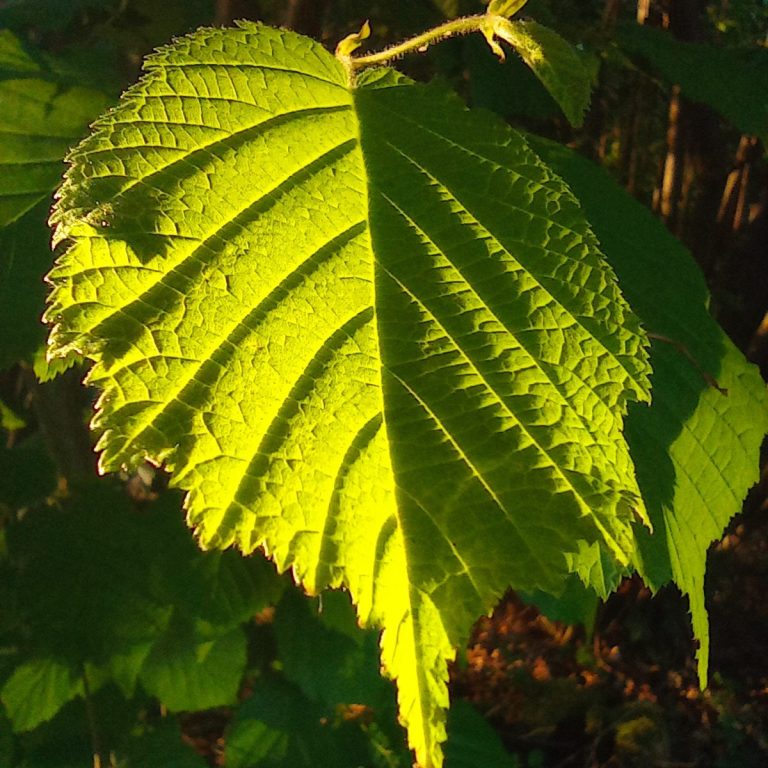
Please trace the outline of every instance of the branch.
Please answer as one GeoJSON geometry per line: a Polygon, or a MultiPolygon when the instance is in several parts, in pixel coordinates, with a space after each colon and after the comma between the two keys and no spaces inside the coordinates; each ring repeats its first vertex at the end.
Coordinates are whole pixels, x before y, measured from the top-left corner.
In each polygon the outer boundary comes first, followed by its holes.
{"type": "Polygon", "coordinates": [[[727,389],[720,386],[716,379],[709,373],[703,369],[684,344],[669,337],[651,332],[647,332],[647,336],[651,339],[657,340],[671,345],[687,359],[695,368],[700,374],[708,386],[712,387],[725,396],[729,394],[727,389]]]}

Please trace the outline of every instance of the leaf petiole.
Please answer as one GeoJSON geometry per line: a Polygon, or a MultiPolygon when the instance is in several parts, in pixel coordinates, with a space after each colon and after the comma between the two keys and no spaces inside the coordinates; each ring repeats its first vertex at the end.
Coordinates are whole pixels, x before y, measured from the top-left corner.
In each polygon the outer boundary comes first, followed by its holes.
{"type": "Polygon", "coordinates": [[[487,13],[454,19],[400,43],[391,46],[379,52],[357,57],[350,55],[368,35],[368,29],[364,26],[359,34],[351,35],[340,42],[336,49],[335,55],[345,66],[352,75],[355,71],[366,67],[386,64],[411,52],[424,52],[431,45],[453,37],[467,35],[478,31],[483,33],[495,54],[503,60],[504,54],[495,39],[497,32],[508,20],[503,16],[487,13]]]}

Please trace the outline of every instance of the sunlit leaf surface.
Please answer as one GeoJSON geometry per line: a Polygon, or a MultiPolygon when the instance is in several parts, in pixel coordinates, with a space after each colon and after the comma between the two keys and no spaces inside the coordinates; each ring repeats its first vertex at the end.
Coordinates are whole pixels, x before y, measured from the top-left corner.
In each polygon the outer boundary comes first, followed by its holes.
{"type": "Polygon", "coordinates": [[[55,355],[75,350],[94,360],[90,381],[102,390],[95,422],[105,472],[146,459],[165,463],[187,494],[188,519],[205,547],[237,545],[246,553],[262,545],[282,569],[290,568],[309,592],[345,585],[363,623],[380,626],[383,667],[398,681],[400,716],[424,768],[441,765],[448,661],[473,624],[509,586],[558,594],[573,570],[601,593],[612,586],[600,564],[605,557],[627,565],[635,548],[632,522],[646,517],[621,425],[628,401],[648,398],[646,341],[572,195],[516,134],[486,114],[472,114],[442,87],[417,85],[387,69],[367,71],[352,88],[344,67],[318,44],[289,32],[246,23],[236,30],[203,30],[152,56],[145,78],[70,156],[71,165],[53,218],[66,251],[49,277],[54,287],[47,316],[55,355]]]}

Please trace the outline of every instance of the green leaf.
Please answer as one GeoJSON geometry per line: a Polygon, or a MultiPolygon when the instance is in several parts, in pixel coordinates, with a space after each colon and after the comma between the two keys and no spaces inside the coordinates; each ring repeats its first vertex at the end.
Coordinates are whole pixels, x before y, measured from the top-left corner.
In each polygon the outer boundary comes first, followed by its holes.
{"type": "Polygon", "coordinates": [[[83,687],[82,678],[67,664],[49,657],[31,660],[19,665],[12,675],[3,685],[0,697],[16,732],[31,730],[54,716],[64,704],[78,696],[83,696],[83,687]]]}
{"type": "Polygon", "coordinates": [[[541,613],[551,620],[563,622],[569,624],[582,624],[588,631],[592,630],[600,600],[596,592],[584,586],[583,582],[574,575],[567,582],[561,594],[556,597],[539,590],[531,593],[519,593],[521,599],[536,606],[541,613]]]}
{"type": "Polygon", "coordinates": [[[479,36],[469,36],[463,40],[464,60],[469,80],[471,106],[486,108],[507,119],[523,117],[539,120],[552,118],[560,114],[559,107],[538,78],[519,56],[507,56],[501,62],[479,36]]]}
{"type": "Polygon", "coordinates": [[[627,433],[641,489],[654,526],[653,536],[638,528],[639,572],[654,590],[672,579],[689,598],[694,631],[700,643],[698,654],[700,682],[705,685],[708,661],[709,635],[704,596],[704,576],[708,546],[720,537],[733,516],[739,512],[747,490],[759,479],[759,448],[768,429],[768,395],[758,369],[747,362],[708,313],[709,296],[701,273],[685,249],[650,212],[617,186],[604,171],[568,149],[540,139],[531,139],[538,153],[568,181],[581,200],[604,249],[634,307],[650,331],[679,343],[694,363],[676,346],[660,339],[652,342],[653,398],[651,406],[631,407],[627,422],[627,433]],[[727,396],[708,384],[704,374],[715,378],[727,396]]]}
{"type": "Polygon", "coordinates": [[[9,432],[20,430],[26,426],[26,422],[16,411],[0,399],[0,428],[9,432]]]}
{"type": "Polygon", "coordinates": [[[531,21],[505,21],[494,26],[494,33],[512,46],[536,75],[560,107],[571,124],[575,127],[582,126],[585,113],[590,101],[593,79],[576,50],[554,30],[531,21]]]}
{"type": "MultiPolygon", "coordinates": [[[[36,351],[43,346],[45,339],[45,327],[40,319],[45,306],[45,285],[40,278],[51,264],[50,233],[47,222],[50,200],[40,203],[11,224],[0,230],[0,328],[13,329],[12,333],[0,333],[0,369],[7,368],[21,360],[31,362],[36,351]]],[[[0,133],[0,155],[3,140],[0,133]]]]}
{"type": "Polygon", "coordinates": [[[359,735],[334,725],[327,710],[303,696],[299,689],[276,676],[258,679],[252,695],[239,709],[226,739],[226,768],[315,768],[320,765],[329,768],[354,768],[371,764],[371,756],[364,754],[366,745],[359,744],[359,735]]]}
{"type": "Polygon", "coordinates": [[[15,567],[17,595],[32,640],[32,652],[63,659],[75,668],[95,663],[130,697],[137,681],[174,711],[233,703],[245,668],[245,643],[241,624],[280,596],[283,584],[263,557],[242,558],[233,553],[203,553],[196,547],[183,523],[175,494],[166,494],[164,499],[139,512],[121,494],[110,488],[81,489],[78,502],[59,509],[30,510],[21,521],[8,527],[8,552],[15,567]]]}
{"type": "Polygon", "coordinates": [[[43,442],[42,437],[38,434],[19,442],[12,448],[0,447],[0,504],[6,505],[14,509],[18,509],[42,500],[56,490],[57,474],[55,465],[43,442]]]}
{"type": "Polygon", "coordinates": [[[319,605],[310,602],[292,590],[286,594],[275,612],[274,627],[281,669],[287,678],[298,685],[309,698],[333,706],[344,704],[361,704],[376,708],[389,706],[393,687],[381,678],[379,671],[376,633],[362,630],[356,625],[355,614],[347,595],[337,592],[325,592],[319,605]]]}
{"type": "Polygon", "coordinates": [[[199,636],[188,623],[178,622],[172,626],[163,638],[154,645],[141,669],[140,680],[144,688],[172,711],[199,710],[236,703],[237,695],[246,663],[246,645],[244,633],[240,627],[225,634],[207,638],[199,636]]]}
{"type": "Polygon", "coordinates": [[[452,706],[448,721],[448,738],[445,749],[446,768],[479,768],[483,767],[504,768],[519,768],[520,762],[506,751],[497,733],[468,701],[458,700],[452,706]]]}
{"type": "Polygon", "coordinates": [[[587,573],[597,549],[627,565],[633,550],[632,520],[645,515],[621,425],[627,401],[649,397],[644,337],[572,195],[515,133],[486,113],[473,114],[441,87],[418,85],[386,69],[365,73],[351,90],[345,68],[318,44],[289,32],[244,23],[238,30],[203,30],[159,52],[147,62],[147,75],[75,150],[54,218],[65,252],[49,276],[54,285],[48,315],[53,353],[81,352],[96,361],[88,380],[103,389],[95,419],[103,471],[151,458],[175,472],[174,482],[187,490],[188,517],[204,546],[265,547],[281,569],[290,568],[309,592],[344,584],[353,596],[361,623],[382,626],[382,664],[398,680],[400,713],[422,766],[440,766],[448,658],[509,585],[558,593],[571,570],[587,573]]]}
{"type": "Polygon", "coordinates": [[[488,5],[487,14],[504,16],[509,18],[519,11],[527,2],[527,0],[492,0],[488,5]]]}
{"type": "Polygon", "coordinates": [[[159,531],[150,519],[141,519],[121,495],[107,488],[89,488],[72,506],[31,510],[19,523],[7,528],[9,554],[16,565],[18,597],[36,646],[41,654],[52,654],[67,660],[77,669],[87,662],[104,664],[111,656],[153,640],[163,631],[169,620],[171,607],[158,598],[151,579],[144,578],[157,567],[152,536],[159,531]]]}
{"type": "Polygon", "coordinates": [[[184,739],[178,722],[165,719],[158,728],[152,729],[133,737],[118,750],[118,765],[122,768],[147,768],[151,766],[162,766],[162,768],[206,768],[207,763],[184,739]]]}
{"type": "Polygon", "coordinates": [[[0,227],[11,223],[48,196],[59,182],[64,168],[62,161],[69,148],[85,134],[88,123],[108,106],[108,98],[100,91],[79,86],[54,72],[49,64],[27,51],[17,37],[7,30],[0,30],[0,102],[3,106],[0,116],[0,227]]]}
{"type": "Polygon", "coordinates": [[[739,130],[759,137],[768,144],[768,49],[756,46],[751,48],[726,48],[709,45],[680,42],[668,31],[644,25],[629,25],[619,29],[619,40],[623,49],[647,60],[667,81],[679,85],[683,94],[689,99],[707,104],[731,121],[739,130]]]}
{"type": "Polygon", "coordinates": [[[48,31],[54,31],[63,29],[73,22],[76,17],[88,11],[92,11],[104,6],[107,11],[114,6],[114,0],[6,0],[0,10],[0,23],[7,27],[14,28],[21,28],[31,26],[48,31]]]}

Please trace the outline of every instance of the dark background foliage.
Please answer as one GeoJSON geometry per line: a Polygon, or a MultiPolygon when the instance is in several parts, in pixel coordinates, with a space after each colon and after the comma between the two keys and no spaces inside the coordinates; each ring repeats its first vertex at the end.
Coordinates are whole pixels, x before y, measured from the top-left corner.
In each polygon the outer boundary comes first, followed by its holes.
{"type": "MultiPolygon", "coordinates": [[[[393,688],[377,675],[376,637],[357,630],[351,608],[342,594],[307,601],[263,559],[198,552],[184,526],[177,495],[166,490],[165,477],[148,467],[121,477],[98,479],[86,424],[91,394],[81,387],[78,367],[51,381],[40,351],[46,332],[38,320],[46,293],[41,278],[51,263],[46,219],[51,197],[47,196],[0,231],[0,392],[3,444],[0,448],[0,684],[0,768],[93,766],[378,766],[394,768],[411,764],[395,715],[393,688]]],[[[596,82],[584,128],[572,129],[548,94],[514,55],[499,64],[480,39],[451,40],[400,63],[415,78],[443,77],[472,105],[492,110],[517,126],[576,148],[603,167],[685,243],[705,273],[712,295],[712,312],[746,356],[768,373],[768,188],[768,3],[763,0],[530,0],[522,13],[556,29],[577,47],[596,82]]],[[[562,624],[510,593],[492,617],[480,621],[452,673],[453,698],[447,750],[448,768],[491,766],[711,766],[717,768],[761,766],[768,763],[768,647],[766,487],[758,487],[709,559],[708,601],[712,622],[712,684],[705,693],[697,689],[691,635],[682,598],[670,588],[654,596],[636,580],[627,580],[587,627],[562,624]]],[[[138,76],[142,57],[156,47],[203,24],[225,25],[240,17],[291,27],[331,46],[370,18],[375,49],[460,14],[483,11],[477,0],[164,0],[6,0],[0,3],[0,29],[12,31],[59,86],[87,85],[111,101],[138,76]]]]}

